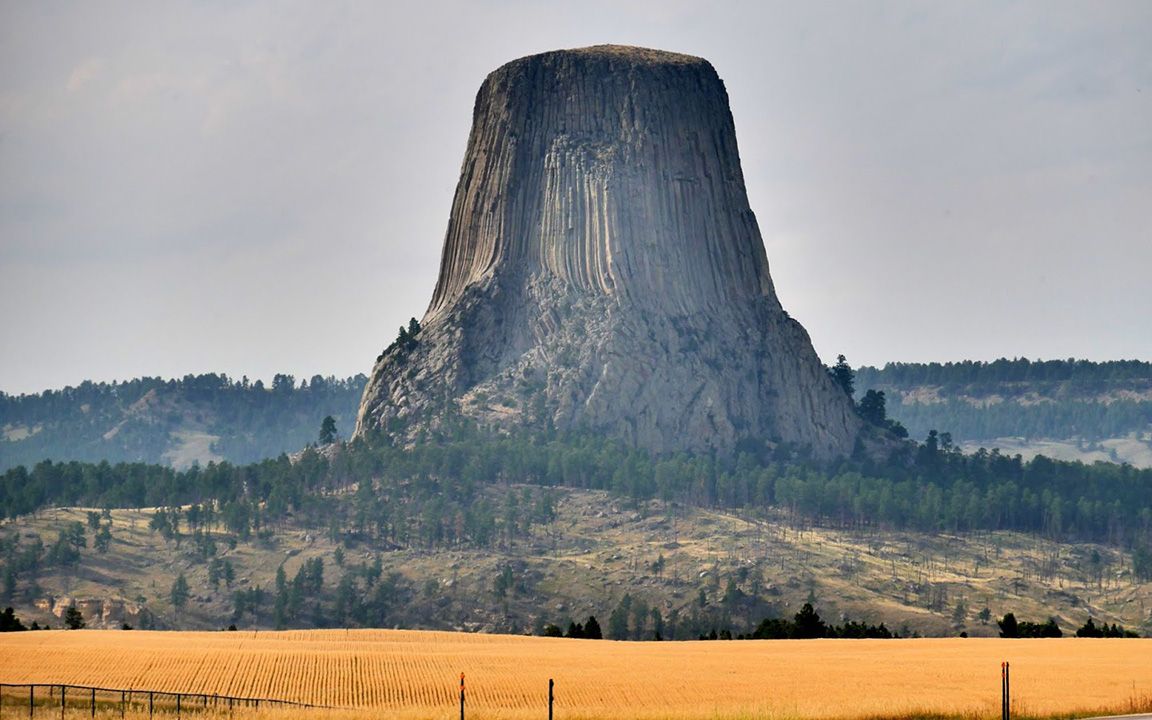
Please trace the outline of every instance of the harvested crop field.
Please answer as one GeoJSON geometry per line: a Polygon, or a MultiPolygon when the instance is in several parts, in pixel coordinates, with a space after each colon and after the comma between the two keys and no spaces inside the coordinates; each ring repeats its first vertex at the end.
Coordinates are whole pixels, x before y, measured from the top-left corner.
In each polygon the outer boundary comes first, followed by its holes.
{"type": "Polygon", "coordinates": [[[637,643],[411,631],[343,630],[268,632],[165,632],[85,631],[16,632],[0,636],[0,683],[62,683],[117,688],[273,698],[408,717],[445,717],[457,711],[459,673],[465,672],[470,717],[545,717],[548,678],[556,681],[556,718],[714,718],[718,717],[855,718],[927,714],[999,717],[1000,661],[1011,661],[1014,709],[1017,714],[1046,715],[1141,709],[1152,693],[1152,640],[1030,640],[962,639],[660,642],[637,643]]]}

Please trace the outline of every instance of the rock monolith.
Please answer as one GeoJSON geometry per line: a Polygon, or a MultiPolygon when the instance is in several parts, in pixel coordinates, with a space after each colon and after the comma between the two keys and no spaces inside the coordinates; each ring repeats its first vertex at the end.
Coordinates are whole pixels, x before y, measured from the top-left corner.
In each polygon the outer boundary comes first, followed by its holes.
{"type": "Polygon", "coordinates": [[[436,428],[449,415],[464,415],[491,429],[512,431],[525,426],[603,433],[656,452],[733,450],[745,443],[761,446],[785,443],[806,447],[819,459],[851,453],[862,425],[847,396],[831,382],[803,327],[783,310],[775,294],[760,230],[748,203],[726,89],[711,64],[697,57],[632,47],[599,46],[538,54],[510,62],[488,75],[477,94],[471,132],[449,219],[437,285],[416,337],[392,344],[377,360],[361,403],[356,433],[436,428]]]}

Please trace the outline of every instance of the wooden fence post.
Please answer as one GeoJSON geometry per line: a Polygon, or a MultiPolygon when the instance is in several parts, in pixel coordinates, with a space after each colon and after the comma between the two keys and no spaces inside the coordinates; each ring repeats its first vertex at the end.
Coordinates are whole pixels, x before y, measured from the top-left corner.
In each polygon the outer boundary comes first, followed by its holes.
{"type": "Polygon", "coordinates": [[[91,694],[90,717],[93,718],[95,717],[96,700],[96,692],[95,688],[91,688],[91,694]]]}
{"type": "Polygon", "coordinates": [[[154,696],[154,692],[149,690],[149,702],[148,700],[149,716],[150,720],[153,716],[154,696]]]}
{"type": "Polygon", "coordinates": [[[61,698],[61,720],[65,720],[64,719],[66,700],[66,686],[62,685],[60,686],[61,692],[60,696],[61,698]]]}
{"type": "Polygon", "coordinates": [[[34,715],[34,685],[29,685],[29,718],[31,719],[34,715]]]}
{"type": "Polygon", "coordinates": [[[465,677],[463,672],[461,672],[460,677],[460,720],[465,720],[465,677]]]}
{"type": "Polygon", "coordinates": [[[1010,702],[1010,666],[1008,662],[1002,662],[1001,668],[1002,670],[1002,687],[1001,720],[1010,720],[1011,709],[1010,702]]]}
{"type": "Polygon", "coordinates": [[[1002,661],[1001,666],[1001,720],[1006,720],[1005,705],[1006,683],[1005,661],[1002,661]]]}
{"type": "Polygon", "coordinates": [[[553,720],[554,687],[554,680],[550,678],[548,682],[548,720],[553,720]]]}
{"type": "Polygon", "coordinates": [[[1005,661],[1005,720],[1010,720],[1011,716],[1011,700],[1010,677],[1010,663],[1005,661]]]}

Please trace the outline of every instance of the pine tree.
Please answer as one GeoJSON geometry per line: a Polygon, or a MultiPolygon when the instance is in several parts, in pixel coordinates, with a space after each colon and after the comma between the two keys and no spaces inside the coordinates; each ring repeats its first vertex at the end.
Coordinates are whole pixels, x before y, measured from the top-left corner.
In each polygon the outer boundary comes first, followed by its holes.
{"type": "Polygon", "coordinates": [[[75,605],[71,605],[64,611],[63,620],[66,628],[74,630],[83,629],[86,625],[85,621],[81,612],[75,605]]]}
{"type": "Polygon", "coordinates": [[[588,639],[602,639],[602,633],[600,625],[594,616],[590,616],[584,626],[584,637],[588,639]]]}
{"type": "Polygon", "coordinates": [[[610,615],[608,622],[608,635],[610,639],[617,640],[624,640],[629,638],[629,627],[628,622],[632,604],[632,599],[630,594],[625,594],[616,608],[610,615]]]}
{"type": "Polygon", "coordinates": [[[318,442],[321,445],[328,445],[336,442],[338,436],[336,424],[334,417],[329,415],[323,419],[319,433],[318,442]]]}
{"type": "Polygon", "coordinates": [[[1000,637],[1005,638],[1015,638],[1019,637],[1019,629],[1017,620],[1013,613],[1009,612],[997,623],[1000,629],[1000,637]]]}
{"type": "Polygon", "coordinates": [[[171,600],[174,607],[181,610],[187,602],[190,593],[188,583],[184,574],[180,573],[173,584],[170,593],[171,600]]]}
{"type": "Polygon", "coordinates": [[[824,637],[827,632],[827,626],[810,603],[805,603],[794,619],[794,637],[798,639],[811,639],[824,637]]]}
{"type": "Polygon", "coordinates": [[[887,421],[886,412],[886,401],[884,392],[869,389],[859,403],[859,413],[862,418],[869,423],[881,427],[885,427],[887,421]]]}
{"type": "Polygon", "coordinates": [[[0,615],[0,632],[26,631],[28,629],[15,615],[12,607],[7,607],[0,615]]]}
{"type": "Polygon", "coordinates": [[[829,374],[835,382],[845,393],[851,399],[854,395],[854,383],[855,373],[851,367],[846,361],[846,357],[842,354],[839,354],[835,365],[828,369],[829,374]]]}

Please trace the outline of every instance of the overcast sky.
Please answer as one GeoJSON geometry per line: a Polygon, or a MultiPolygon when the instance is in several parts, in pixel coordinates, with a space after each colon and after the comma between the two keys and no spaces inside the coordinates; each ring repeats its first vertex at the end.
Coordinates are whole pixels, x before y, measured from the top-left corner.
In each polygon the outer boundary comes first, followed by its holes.
{"type": "Polygon", "coordinates": [[[776,288],[785,307],[806,326],[825,362],[844,352],[854,365],[902,361],[1026,358],[1152,358],[1152,2],[925,3],[505,2],[434,3],[334,2],[0,2],[0,390],[15,394],[98,380],[217,371],[253,377],[365,374],[402,321],[423,314],[431,295],[476,91],[486,74],[508,60],[545,50],[605,43],[634,44],[700,55],[710,60],[728,87],[751,204],[759,219],[776,288]]]}

